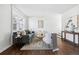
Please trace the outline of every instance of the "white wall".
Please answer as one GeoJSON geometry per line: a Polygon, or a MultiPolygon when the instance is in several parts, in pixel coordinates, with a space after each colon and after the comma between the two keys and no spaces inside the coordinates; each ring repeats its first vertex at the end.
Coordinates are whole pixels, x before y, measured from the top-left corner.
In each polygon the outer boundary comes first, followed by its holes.
{"type": "Polygon", "coordinates": [[[28,22],[29,20],[29,30],[31,27],[34,28],[35,31],[39,30],[38,25],[38,21],[40,18],[38,17],[43,17],[40,19],[44,21],[44,28],[41,28],[45,31],[57,33],[60,33],[61,29],[61,15],[59,14],[54,15],[56,14],[53,15],[47,16],[35,16],[29,17],[28,22]]]}
{"type": "Polygon", "coordinates": [[[2,4],[4,5],[0,4],[0,52],[2,52],[3,51],[11,45],[11,35],[10,37],[11,33],[11,10],[10,5],[4,4],[6,5],[2,4]]]}
{"type": "Polygon", "coordinates": [[[44,23],[45,29],[46,30],[50,32],[59,33],[60,33],[61,29],[61,15],[59,14],[53,14],[55,15],[47,16],[45,19],[45,23],[44,21],[45,25],[44,23]]]}
{"type": "Polygon", "coordinates": [[[66,29],[65,28],[66,23],[69,19],[68,18],[78,15],[79,15],[79,5],[75,6],[77,7],[73,7],[73,8],[69,10],[64,13],[63,12],[62,19],[62,30],[66,29]]]}

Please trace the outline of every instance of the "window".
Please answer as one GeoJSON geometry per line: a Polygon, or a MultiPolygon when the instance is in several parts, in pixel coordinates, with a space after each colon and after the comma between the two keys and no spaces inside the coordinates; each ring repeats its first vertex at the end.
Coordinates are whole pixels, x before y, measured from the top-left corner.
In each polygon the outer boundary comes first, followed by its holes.
{"type": "Polygon", "coordinates": [[[38,28],[43,28],[43,20],[38,20],[38,28]]]}

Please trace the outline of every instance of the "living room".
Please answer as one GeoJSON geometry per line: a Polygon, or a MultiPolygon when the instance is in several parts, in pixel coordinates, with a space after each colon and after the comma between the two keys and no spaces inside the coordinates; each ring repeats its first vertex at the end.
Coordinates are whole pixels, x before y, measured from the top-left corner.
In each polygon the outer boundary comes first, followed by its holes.
{"type": "MultiPolygon", "coordinates": [[[[59,54],[67,54],[63,52],[64,53],[61,53],[62,49],[63,49],[62,44],[59,40],[61,40],[60,37],[61,39],[61,31],[67,30],[69,28],[65,28],[66,25],[69,20],[69,19],[72,19],[70,18],[79,14],[79,7],[78,9],[79,5],[77,4],[1,4],[0,7],[0,15],[1,15],[0,19],[3,19],[1,20],[0,21],[1,26],[0,24],[1,29],[0,30],[1,34],[0,35],[1,35],[0,39],[1,37],[0,44],[0,52],[4,52],[6,50],[14,44],[16,43],[20,43],[18,46],[21,46],[20,50],[28,50],[26,51],[31,50],[31,51],[34,50],[39,50],[36,52],[40,52],[38,51],[43,49],[44,50],[48,49],[46,50],[51,50],[50,53],[50,54],[54,54],[53,51],[54,47],[56,47],[54,48],[58,50],[56,51],[61,51],[57,53],[59,54]],[[33,39],[38,39],[39,42],[40,40],[41,42],[38,44],[37,42],[36,44],[34,43],[36,40],[33,39]],[[55,39],[56,40],[56,39],[59,41],[57,41],[53,42],[52,44],[52,45],[49,45],[52,41],[53,40],[54,41],[54,37],[55,39]],[[56,33],[56,37],[54,36],[53,35],[53,39],[52,40],[51,38],[52,33],[54,35],[55,35],[56,33]],[[25,35],[29,34],[27,33],[31,33],[29,35],[29,37],[25,35]],[[22,46],[20,45],[22,42],[23,44],[22,46]],[[51,46],[54,45],[55,42],[56,43],[55,45],[56,46],[51,46]],[[46,46],[43,42],[44,41],[46,44],[46,46]],[[61,43],[58,45],[58,42],[61,43]],[[42,42],[41,40],[41,39],[43,40],[42,42]],[[60,46],[59,46],[60,44],[62,46],[60,46]],[[59,34],[59,39],[58,37],[59,34]],[[67,18],[68,20],[66,20],[67,18]],[[44,46],[42,45],[44,44],[44,46]],[[35,36],[37,37],[34,37],[35,36]],[[49,47],[51,48],[48,48],[49,47]]],[[[20,53],[18,52],[18,50],[16,54],[20,53]]],[[[74,23],[76,26],[75,20],[74,23]]],[[[71,52],[70,49],[68,52],[71,52]]],[[[72,54],[76,54],[74,53],[72,53],[72,54]]],[[[70,34],[68,34],[69,35],[70,37],[70,34]]],[[[70,39],[69,37],[67,38],[70,39]]],[[[8,53],[3,53],[6,54],[8,53]]],[[[70,31],[69,29],[68,31],[70,31]]],[[[72,29],[71,31],[73,31],[72,29]]],[[[70,41],[72,41],[71,39],[70,41]]],[[[69,45],[71,45],[70,43],[69,45]]],[[[16,47],[15,49],[17,49],[16,47]]],[[[68,51],[64,51],[66,52],[68,51]]],[[[67,53],[69,54],[71,54],[69,53],[67,53]]],[[[22,52],[21,53],[22,55],[22,52]]],[[[42,55],[42,52],[41,53],[42,55]]]]}

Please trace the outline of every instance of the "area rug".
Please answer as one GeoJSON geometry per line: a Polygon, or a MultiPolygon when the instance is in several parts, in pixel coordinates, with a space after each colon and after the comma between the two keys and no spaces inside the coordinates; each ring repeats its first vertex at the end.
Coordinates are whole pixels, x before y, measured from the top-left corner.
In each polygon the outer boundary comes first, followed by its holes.
{"type": "Polygon", "coordinates": [[[34,40],[29,44],[27,46],[27,44],[23,46],[20,50],[46,50],[53,49],[51,45],[46,44],[42,39],[38,38],[34,37],[36,38],[31,39],[34,40]]]}

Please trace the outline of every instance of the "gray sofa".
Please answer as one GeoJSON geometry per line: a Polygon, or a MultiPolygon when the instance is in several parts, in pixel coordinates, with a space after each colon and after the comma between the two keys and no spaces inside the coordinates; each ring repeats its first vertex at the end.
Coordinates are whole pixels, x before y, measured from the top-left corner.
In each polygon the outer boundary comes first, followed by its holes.
{"type": "Polygon", "coordinates": [[[18,32],[13,32],[13,43],[16,44],[28,44],[32,42],[32,38],[33,38],[35,34],[33,30],[32,32],[28,31],[30,32],[26,31],[26,35],[21,35],[20,39],[19,37],[17,38],[16,39],[17,33],[18,32]]]}

